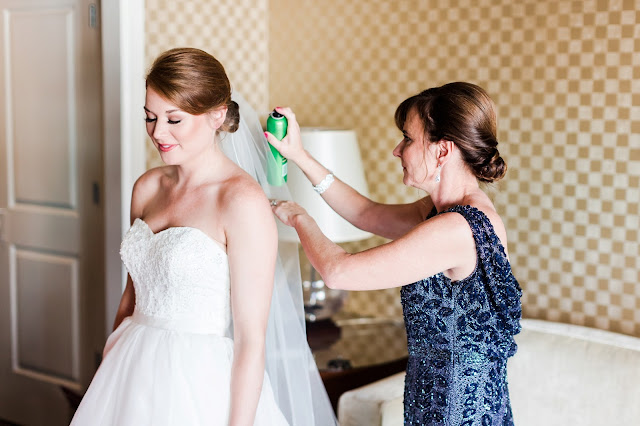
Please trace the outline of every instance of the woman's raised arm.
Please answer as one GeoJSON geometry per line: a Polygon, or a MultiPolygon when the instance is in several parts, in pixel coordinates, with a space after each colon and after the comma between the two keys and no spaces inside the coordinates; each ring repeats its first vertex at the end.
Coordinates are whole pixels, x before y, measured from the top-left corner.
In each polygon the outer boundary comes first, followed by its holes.
{"type": "MultiPolygon", "coordinates": [[[[422,222],[433,207],[430,197],[426,197],[413,203],[393,205],[378,203],[364,196],[335,176],[333,181],[330,185],[321,195],[331,208],[346,220],[358,228],[391,239],[395,239],[405,234],[416,225],[422,222]]],[[[269,142],[286,157],[300,168],[309,180],[311,185],[318,185],[329,175],[330,171],[304,150],[301,140],[300,131],[295,115],[291,109],[278,107],[277,111],[287,117],[288,123],[287,136],[281,141],[270,134],[266,133],[269,142]]]]}
{"type": "Polygon", "coordinates": [[[462,278],[470,274],[475,266],[475,243],[469,226],[464,217],[456,213],[446,213],[423,222],[398,239],[386,244],[353,254],[348,253],[325,236],[310,215],[301,207],[293,202],[279,202],[274,208],[275,215],[287,225],[293,226],[298,234],[303,248],[310,262],[323,278],[327,287],[348,290],[372,290],[398,287],[412,283],[440,272],[446,272],[455,279],[462,278]]]}

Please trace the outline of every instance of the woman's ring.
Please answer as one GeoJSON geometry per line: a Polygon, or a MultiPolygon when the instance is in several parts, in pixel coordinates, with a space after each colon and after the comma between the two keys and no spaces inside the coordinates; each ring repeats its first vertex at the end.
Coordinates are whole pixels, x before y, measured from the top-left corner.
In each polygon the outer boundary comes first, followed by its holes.
{"type": "Polygon", "coordinates": [[[274,207],[277,206],[278,202],[278,200],[273,199],[272,201],[271,199],[270,205],[274,207]]]}

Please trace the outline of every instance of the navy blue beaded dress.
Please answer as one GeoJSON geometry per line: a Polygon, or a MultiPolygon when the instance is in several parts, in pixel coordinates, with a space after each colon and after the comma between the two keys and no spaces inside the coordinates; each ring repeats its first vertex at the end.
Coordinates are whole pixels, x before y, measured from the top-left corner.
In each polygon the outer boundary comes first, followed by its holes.
{"type": "MultiPolygon", "coordinates": [[[[521,289],[513,274],[504,250],[488,218],[479,210],[471,206],[457,206],[439,213],[454,212],[461,214],[469,224],[476,244],[477,264],[472,274],[462,280],[453,282],[441,273],[401,288],[401,298],[408,339],[409,358],[406,373],[404,397],[404,425],[449,425],[464,426],[513,425],[507,382],[507,358],[515,354],[517,347],[512,337],[520,331],[521,305],[521,289]]],[[[435,208],[427,219],[436,215],[435,208]]]]}

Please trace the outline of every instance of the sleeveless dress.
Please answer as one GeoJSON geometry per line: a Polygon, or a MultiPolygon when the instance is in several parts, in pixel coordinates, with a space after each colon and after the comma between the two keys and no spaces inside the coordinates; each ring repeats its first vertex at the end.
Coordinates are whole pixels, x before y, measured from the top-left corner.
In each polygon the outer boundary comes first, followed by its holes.
{"type": "MultiPolygon", "coordinates": [[[[507,382],[507,358],[515,354],[517,348],[513,336],[520,331],[521,305],[521,289],[513,275],[503,247],[498,238],[489,219],[479,210],[471,206],[456,206],[441,213],[454,212],[463,215],[470,227],[476,244],[477,264],[471,275],[459,281],[453,282],[441,273],[401,288],[401,298],[408,339],[409,358],[406,373],[404,397],[404,421],[406,425],[447,425],[466,426],[513,425],[507,382]]],[[[436,215],[435,208],[427,219],[436,215]]]]}
{"type": "MultiPolygon", "coordinates": [[[[227,255],[223,247],[197,228],[175,227],[154,234],[144,221],[137,219],[124,237],[121,247],[121,257],[134,283],[136,302],[133,315],[125,319],[107,340],[104,358],[72,421],[71,425],[154,425],[227,425],[230,407],[230,385],[233,356],[233,341],[231,337],[230,281],[227,255]]],[[[254,425],[288,425],[276,404],[266,372],[254,425]]]]}

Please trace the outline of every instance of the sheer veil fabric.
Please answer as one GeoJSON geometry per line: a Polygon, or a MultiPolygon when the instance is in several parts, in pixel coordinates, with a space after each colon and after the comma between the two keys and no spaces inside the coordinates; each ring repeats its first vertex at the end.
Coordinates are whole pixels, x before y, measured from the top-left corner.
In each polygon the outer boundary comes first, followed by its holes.
{"type": "MultiPolygon", "coordinates": [[[[301,279],[297,243],[279,241],[278,256],[274,281],[274,287],[266,337],[266,370],[269,376],[277,403],[291,426],[329,426],[338,424],[306,339],[301,279]]],[[[269,199],[291,200],[291,196],[286,185],[275,187],[267,184],[267,163],[275,161],[270,151],[257,114],[241,95],[234,91],[232,98],[240,106],[240,119],[238,131],[231,133],[219,133],[219,143],[222,151],[232,160],[252,176],[261,186],[269,199]]],[[[283,231],[283,227],[279,225],[279,234],[283,231]]]]}

